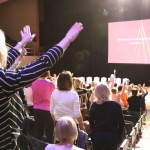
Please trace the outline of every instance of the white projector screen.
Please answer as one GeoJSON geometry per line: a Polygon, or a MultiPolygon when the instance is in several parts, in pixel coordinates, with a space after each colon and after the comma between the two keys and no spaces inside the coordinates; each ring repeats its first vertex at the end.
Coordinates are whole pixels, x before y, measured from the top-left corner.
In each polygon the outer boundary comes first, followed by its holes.
{"type": "Polygon", "coordinates": [[[114,63],[133,64],[150,64],[150,20],[136,20],[136,21],[116,22],[108,23],[108,63],[114,63]]]}

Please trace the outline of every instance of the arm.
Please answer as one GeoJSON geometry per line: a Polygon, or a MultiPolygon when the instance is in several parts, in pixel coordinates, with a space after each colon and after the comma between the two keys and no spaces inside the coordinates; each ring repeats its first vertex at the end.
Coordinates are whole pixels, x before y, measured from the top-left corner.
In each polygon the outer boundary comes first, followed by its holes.
{"type": "Polygon", "coordinates": [[[118,112],[117,114],[118,122],[118,143],[120,144],[122,142],[122,138],[124,126],[124,120],[121,107],[122,106],[118,105],[118,108],[116,108],[118,112]]]}
{"type": "Polygon", "coordinates": [[[22,58],[23,58],[24,55],[26,55],[26,50],[27,49],[23,48],[20,55],[19,55],[13,64],[8,70],[8,71],[13,70],[14,70],[18,67],[20,63],[22,58]]]}
{"type": "Polygon", "coordinates": [[[73,113],[75,117],[79,123],[80,130],[84,130],[84,124],[83,120],[80,109],[79,97],[77,93],[76,93],[73,106],[73,113]]]}
{"type": "MultiPolygon", "coordinates": [[[[75,23],[71,29],[68,32],[63,40],[61,41],[55,46],[50,49],[43,55],[38,59],[34,61],[28,65],[25,66],[13,73],[8,71],[4,72],[5,71],[0,71],[1,75],[1,78],[3,75],[3,81],[0,87],[1,88],[5,91],[11,95],[12,94],[16,91],[23,87],[27,86],[30,84],[40,76],[46,71],[50,69],[61,57],[63,54],[63,52],[72,41],[75,40],[75,39],[83,28],[81,23],[75,23]],[[10,84],[11,81],[11,86],[10,84]]],[[[14,48],[18,48],[18,45],[17,47],[14,48]]],[[[24,43],[25,45],[25,42],[24,43]]]]}
{"type": "Polygon", "coordinates": [[[54,112],[55,106],[53,97],[53,93],[52,93],[50,101],[50,112],[53,120],[55,123],[55,119],[54,112]]]}
{"type": "Polygon", "coordinates": [[[126,87],[126,82],[124,82],[122,90],[120,93],[120,97],[124,94],[126,87]]]}
{"type": "Polygon", "coordinates": [[[94,102],[91,107],[89,117],[90,129],[93,129],[95,123],[94,122],[94,110],[93,112],[94,106],[94,102]]]}
{"type": "Polygon", "coordinates": [[[65,51],[72,41],[74,41],[82,30],[83,30],[83,25],[80,23],[75,23],[67,33],[65,37],[66,38],[64,38],[58,43],[58,47],[59,46],[65,51]]]}
{"type": "Polygon", "coordinates": [[[145,94],[145,92],[140,84],[138,84],[139,89],[141,90],[142,96],[142,98],[145,94]]]}

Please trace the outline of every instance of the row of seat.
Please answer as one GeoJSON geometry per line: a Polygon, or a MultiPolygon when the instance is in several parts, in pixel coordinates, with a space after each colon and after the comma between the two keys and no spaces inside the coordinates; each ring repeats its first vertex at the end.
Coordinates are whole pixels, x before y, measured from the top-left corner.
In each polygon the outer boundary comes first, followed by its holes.
{"type": "Polygon", "coordinates": [[[135,149],[136,140],[138,140],[142,134],[142,126],[144,123],[146,115],[146,111],[145,113],[141,115],[140,119],[138,121],[132,129],[130,133],[126,139],[124,139],[123,143],[120,145],[119,150],[132,150],[133,147],[135,149]]]}
{"type": "Polygon", "coordinates": [[[20,134],[17,139],[17,144],[20,150],[44,150],[45,148],[49,143],[44,142],[37,139],[33,137],[26,136],[22,134],[20,134]]]}

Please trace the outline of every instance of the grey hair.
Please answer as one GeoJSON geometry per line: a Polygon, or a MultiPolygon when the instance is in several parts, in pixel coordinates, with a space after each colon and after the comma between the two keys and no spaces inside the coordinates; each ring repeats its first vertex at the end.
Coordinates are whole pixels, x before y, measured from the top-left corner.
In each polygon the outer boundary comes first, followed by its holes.
{"type": "Polygon", "coordinates": [[[102,103],[110,101],[111,91],[108,85],[101,83],[100,84],[96,86],[95,93],[95,97],[96,95],[97,101],[96,99],[97,104],[102,104],[102,103]]]}

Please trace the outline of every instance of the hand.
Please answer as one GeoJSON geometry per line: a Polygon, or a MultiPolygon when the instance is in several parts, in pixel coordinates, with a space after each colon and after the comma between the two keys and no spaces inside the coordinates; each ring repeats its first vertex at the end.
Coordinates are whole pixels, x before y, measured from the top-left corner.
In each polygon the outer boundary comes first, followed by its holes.
{"type": "Polygon", "coordinates": [[[21,55],[21,56],[25,56],[27,54],[27,50],[24,48],[22,48],[21,55]]]}
{"type": "Polygon", "coordinates": [[[23,28],[23,32],[22,30],[20,31],[22,39],[21,42],[24,46],[25,45],[30,42],[32,41],[35,36],[35,34],[31,34],[30,27],[31,26],[27,25],[23,28]]]}
{"type": "Polygon", "coordinates": [[[80,23],[78,23],[76,22],[67,33],[65,37],[66,38],[71,42],[75,40],[79,34],[83,29],[83,25],[80,23]]]}

